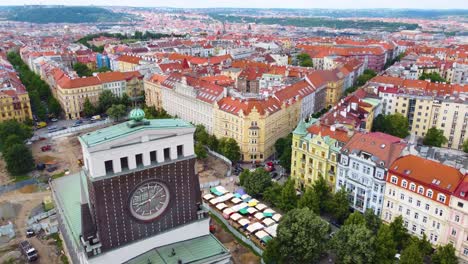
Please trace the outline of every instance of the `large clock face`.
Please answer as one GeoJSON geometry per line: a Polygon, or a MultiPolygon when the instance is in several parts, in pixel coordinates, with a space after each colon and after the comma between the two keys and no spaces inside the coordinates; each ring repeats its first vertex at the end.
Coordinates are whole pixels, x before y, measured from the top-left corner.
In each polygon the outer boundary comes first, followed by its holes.
{"type": "Polygon", "coordinates": [[[145,221],[149,221],[153,220],[162,214],[169,205],[169,191],[168,187],[164,184],[160,182],[156,181],[148,181],[143,183],[136,187],[135,191],[131,194],[130,198],[130,202],[129,206],[131,215],[139,220],[145,221]]]}

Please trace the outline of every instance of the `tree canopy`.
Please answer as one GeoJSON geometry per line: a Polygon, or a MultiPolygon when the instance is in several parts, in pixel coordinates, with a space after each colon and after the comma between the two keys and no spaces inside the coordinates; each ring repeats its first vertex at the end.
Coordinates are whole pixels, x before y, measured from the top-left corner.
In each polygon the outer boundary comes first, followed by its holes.
{"type": "Polygon", "coordinates": [[[396,248],[396,244],[393,238],[390,227],[387,225],[381,225],[377,233],[375,244],[375,259],[379,260],[379,263],[384,264],[391,264],[395,263],[395,256],[397,252],[396,248]]]}
{"type": "Polygon", "coordinates": [[[3,151],[4,159],[7,164],[7,169],[11,174],[16,176],[20,176],[31,171],[34,167],[34,162],[32,154],[30,149],[23,144],[14,144],[3,151]]]}
{"type": "Polygon", "coordinates": [[[342,188],[334,194],[332,199],[331,202],[330,209],[331,207],[330,212],[334,218],[336,220],[341,223],[343,223],[350,213],[349,208],[348,194],[346,190],[342,188]]]}
{"type": "Polygon", "coordinates": [[[403,225],[403,220],[402,216],[397,216],[394,220],[389,226],[395,242],[397,246],[397,249],[401,250],[401,249],[405,248],[408,244],[410,239],[410,235],[408,234],[406,229],[403,225]]]}
{"type": "Polygon", "coordinates": [[[396,114],[386,115],[379,115],[375,118],[373,122],[372,131],[381,132],[389,134],[398,137],[403,138],[407,137],[410,133],[409,132],[409,123],[407,118],[397,112],[396,114]]]}
{"type": "Polygon", "coordinates": [[[127,111],[126,106],[122,104],[118,104],[110,106],[106,112],[110,117],[117,121],[118,121],[123,117],[126,115],[127,111]]]}
{"type": "Polygon", "coordinates": [[[2,146],[3,147],[9,137],[10,136],[14,135],[17,140],[21,142],[31,137],[32,135],[32,131],[31,127],[28,126],[15,120],[6,120],[8,121],[1,122],[0,125],[0,146],[2,146]]]}
{"type": "Polygon", "coordinates": [[[240,178],[241,185],[244,187],[248,194],[252,196],[257,197],[263,194],[266,189],[272,184],[271,177],[265,169],[261,168],[257,168],[255,171],[251,172],[249,170],[245,170],[241,173],[240,178]]]}
{"type": "Polygon", "coordinates": [[[93,73],[91,69],[89,69],[87,65],[82,63],[81,63],[78,62],[73,65],[73,70],[77,73],[79,77],[88,77],[93,75],[93,73]]]}
{"type": "Polygon", "coordinates": [[[417,242],[413,241],[411,242],[410,242],[409,246],[404,249],[402,251],[399,263],[402,264],[422,264],[423,262],[423,255],[422,255],[417,242]]]}
{"type": "Polygon", "coordinates": [[[463,146],[464,147],[462,147],[464,152],[467,153],[468,153],[468,138],[464,141],[463,146]]]}
{"type": "Polygon", "coordinates": [[[440,76],[440,74],[436,72],[431,72],[433,73],[423,73],[419,78],[419,80],[429,80],[431,82],[438,82],[440,83],[447,82],[444,78],[440,76]]]}
{"type": "Polygon", "coordinates": [[[375,238],[371,231],[364,225],[357,225],[351,224],[349,225],[345,225],[340,228],[333,237],[331,242],[332,248],[336,254],[340,263],[348,264],[357,263],[375,263],[375,253],[374,248],[375,238]]]}
{"type": "Polygon", "coordinates": [[[434,127],[433,127],[429,129],[423,139],[423,144],[426,145],[431,146],[440,147],[449,141],[447,139],[444,135],[444,134],[443,130],[438,129],[434,127]]]}
{"type": "Polygon", "coordinates": [[[455,249],[450,243],[443,246],[438,247],[432,257],[432,263],[435,264],[456,264],[458,263],[458,259],[455,254],[455,249]]]}
{"type": "Polygon", "coordinates": [[[290,134],[286,137],[278,139],[275,143],[275,148],[280,165],[288,172],[290,172],[291,167],[292,139],[292,134],[290,134]]]}
{"type": "MultiPolygon", "coordinates": [[[[317,263],[321,255],[325,252],[329,236],[330,228],[329,224],[316,215],[309,208],[304,208],[300,209],[293,209],[284,215],[277,229],[277,243],[273,246],[277,246],[278,255],[281,259],[277,263],[317,263]]],[[[267,249],[268,251],[269,244],[267,244],[267,249]]]]}
{"type": "Polygon", "coordinates": [[[313,67],[313,62],[309,54],[305,53],[300,53],[302,54],[297,55],[297,58],[299,66],[304,67],[313,67]]]}
{"type": "Polygon", "coordinates": [[[236,140],[235,140],[231,138],[221,138],[219,141],[218,147],[218,151],[232,162],[235,163],[239,161],[241,157],[240,148],[236,140]]]}

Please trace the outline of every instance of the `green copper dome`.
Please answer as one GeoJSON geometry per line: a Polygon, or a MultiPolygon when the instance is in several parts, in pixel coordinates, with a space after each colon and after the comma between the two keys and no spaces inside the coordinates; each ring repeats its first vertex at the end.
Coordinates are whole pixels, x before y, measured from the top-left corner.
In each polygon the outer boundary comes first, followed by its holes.
{"type": "Polygon", "coordinates": [[[138,108],[135,108],[130,112],[129,117],[130,120],[139,121],[143,120],[145,117],[145,113],[142,109],[138,108]]]}

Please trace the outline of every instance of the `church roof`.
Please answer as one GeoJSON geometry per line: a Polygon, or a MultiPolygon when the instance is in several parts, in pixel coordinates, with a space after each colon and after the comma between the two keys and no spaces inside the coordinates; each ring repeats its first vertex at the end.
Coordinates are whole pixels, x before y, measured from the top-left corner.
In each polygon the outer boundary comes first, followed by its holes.
{"type": "Polygon", "coordinates": [[[119,124],[101,129],[85,134],[79,137],[80,142],[88,147],[92,147],[125,136],[144,130],[172,129],[183,128],[193,128],[193,126],[188,122],[181,119],[152,119],[150,120],[145,120],[149,123],[145,125],[135,126],[129,126],[128,123],[132,121],[119,124]]]}

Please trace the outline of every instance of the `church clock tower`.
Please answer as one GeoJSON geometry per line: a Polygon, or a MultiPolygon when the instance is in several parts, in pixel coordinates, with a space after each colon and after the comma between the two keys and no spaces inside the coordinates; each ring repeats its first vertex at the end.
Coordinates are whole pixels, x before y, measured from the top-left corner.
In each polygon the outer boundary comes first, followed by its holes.
{"type": "Polygon", "coordinates": [[[194,169],[195,161],[193,142],[194,126],[180,119],[148,120],[144,119],[144,113],[140,108],[131,111],[129,122],[106,128],[79,137],[82,146],[85,177],[90,200],[82,202],[81,210],[82,220],[82,242],[90,257],[133,242],[142,240],[206,217],[200,209],[200,196],[199,181],[194,169]]]}

